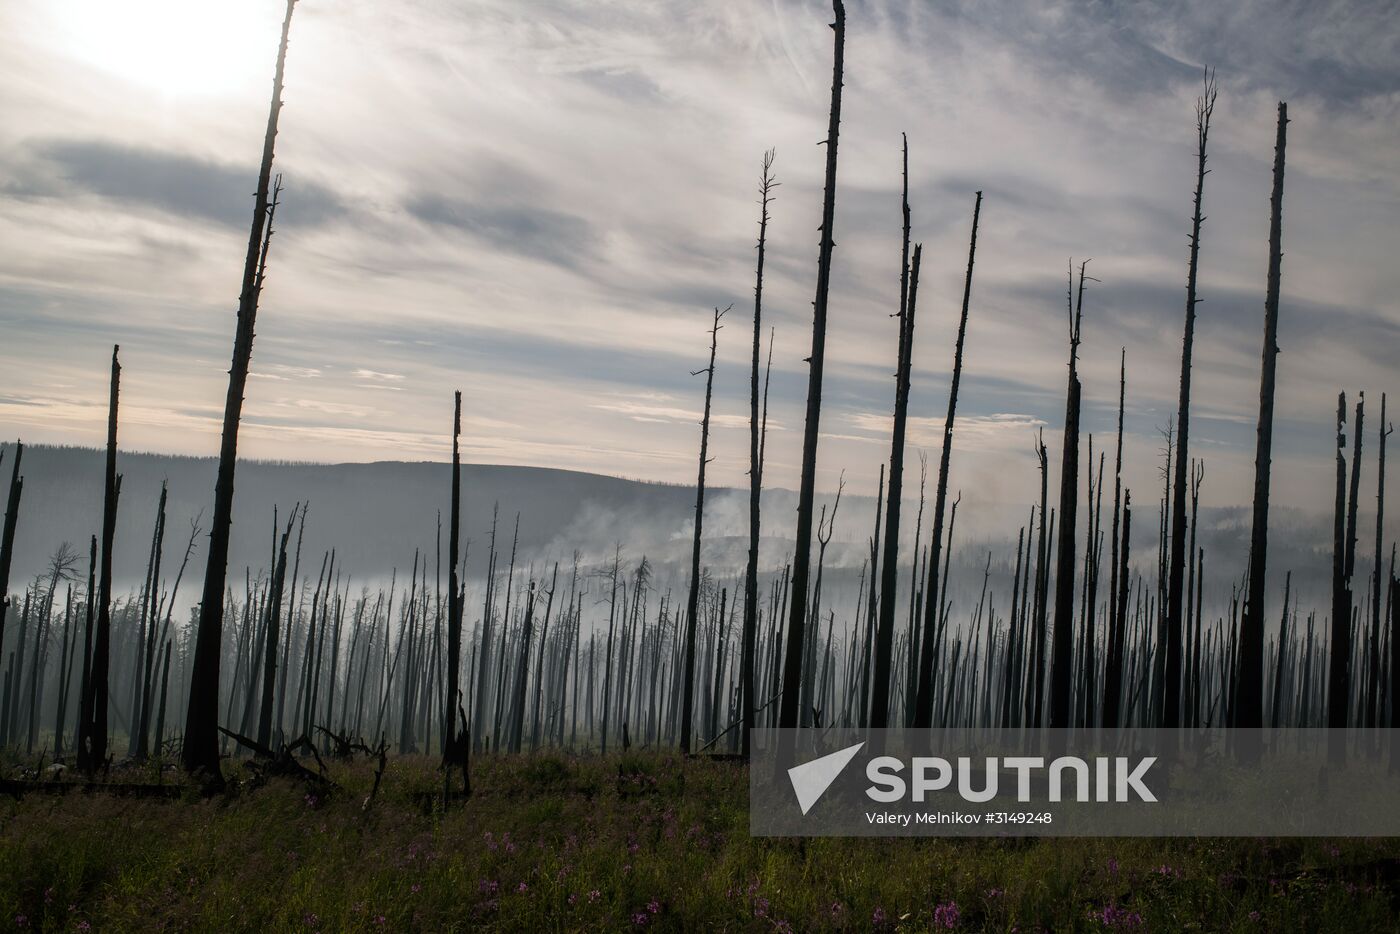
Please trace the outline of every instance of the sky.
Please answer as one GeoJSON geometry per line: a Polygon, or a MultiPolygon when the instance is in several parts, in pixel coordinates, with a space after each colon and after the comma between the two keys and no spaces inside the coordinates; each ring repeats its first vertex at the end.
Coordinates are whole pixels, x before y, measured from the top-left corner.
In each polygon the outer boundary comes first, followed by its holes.
{"type": "MultiPolygon", "coordinates": [[[[757,193],[763,151],[776,150],[762,322],[774,334],[766,483],[794,488],[799,475],[831,71],[831,7],[807,0],[473,2],[301,0],[293,21],[276,167],[285,177],[239,442],[243,456],[307,462],[447,459],[454,389],[464,392],[463,455],[468,461],[560,467],[678,483],[694,483],[712,309],[726,307],[715,380],[711,483],[746,484],[757,193]]],[[[976,500],[1029,503],[1039,492],[1032,438],[1041,427],[1056,463],[1064,414],[1067,263],[1090,259],[1081,354],[1086,430],[1102,452],[1114,432],[1120,347],[1127,355],[1125,483],[1150,503],[1159,495],[1161,431],[1175,412],[1195,158],[1194,104],[1208,63],[1221,87],[1210,138],[1193,385],[1192,451],[1206,461],[1205,505],[1247,503],[1252,483],[1276,103],[1289,101],[1274,501],[1320,514],[1331,507],[1337,392],[1366,390],[1368,458],[1400,340],[1400,22],[1387,3],[850,3],[818,488],[872,493],[889,450],[900,260],[900,132],[908,133],[913,236],[924,248],[915,333],[908,486],[917,484],[920,449],[936,464],[976,190],[984,193],[951,484],[976,500]]],[[[278,1],[6,0],[0,15],[0,435],[32,442],[102,443],[111,344],[123,347],[121,443],[126,449],[214,455],[282,6],[278,1]]]]}

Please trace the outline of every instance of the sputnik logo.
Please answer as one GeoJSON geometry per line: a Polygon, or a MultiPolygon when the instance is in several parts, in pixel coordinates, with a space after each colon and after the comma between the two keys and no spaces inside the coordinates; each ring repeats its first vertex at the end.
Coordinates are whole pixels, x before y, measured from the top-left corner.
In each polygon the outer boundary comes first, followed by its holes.
{"type": "Polygon", "coordinates": [[[802,813],[805,816],[865,744],[864,741],[789,769],[788,773],[802,813]]]}

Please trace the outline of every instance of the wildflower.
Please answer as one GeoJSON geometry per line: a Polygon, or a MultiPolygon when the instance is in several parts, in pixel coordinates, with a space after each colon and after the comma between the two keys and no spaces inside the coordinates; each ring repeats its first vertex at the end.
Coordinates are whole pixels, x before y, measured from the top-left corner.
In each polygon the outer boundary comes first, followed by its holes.
{"type": "Polygon", "coordinates": [[[883,925],[885,922],[887,917],[883,908],[876,906],[872,915],[872,923],[875,925],[883,925]]]}
{"type": "Polygon", "coordinates": [[[647,908],[648,912],[652,914],[659,914],[661,907],[657,900],[653,899],[648,903],[647,908]]]}
{"type": "Polygon", "coordinates": [[[309,912],[303,917],[304,924],[308,927],[314,928],[318,926],[320,922],[319,918],[314,912],[309,912]]]}
{"type": "Polygon", "coordinates": [[[829,908],[829,912],[832,918],[838,918],[845,912],[845,906],[839,901],[834,901],[829,908]]]}
{"type": "Polygon", "coordinates": [[[1129,911],[1114,904],[1109,904],[1098,912],[1094,913],[1092,917],[1100,921],[1104,926],[1117,929],[1140,927],[1143,923],[1142,916],[1137,912],[1129,911]]]}
{"type": "Polygon", "coordinates": [[[936,906],[934,912],[934,926],[951,929],[957,926],[960,916],[959,908],[954,900],[936,906]]]}
{"type": "Polygon", "coordinates": [[[1107,862],[1107,868],[1110,875],[1117,875],[1119,871],[1119,863],[1117,859],[1110,856],[1107,862]]]}
{"type": "Polygon", "coordinates": [[[411,886],[411,892],[415,894],[419,893],[421,890],[421,884],[415,883],[411,886]]]}
{"type": "Polygon", "coordinates": [[[26,927],[28,924],[28,919],[26,915],[20,914],[15,916],[15,922],[17,927],[26,927]]]}
{"type": "Polygon", "coordinates": [[[82,932],[86,932],[90,931],[91,927],[90,923],[85,920],[81,920],[76,926],[77,931],[82,932]]]}
{"type": "Polygon", "coordinates": [[[632,916],[632,921],[634,925],[643,926],[648,922],[649,916],[644,912],[638,912],[632,916]]]}
{"type": "Polygon", "coordinates": [[[578,897],[577,893],[571,893],[568,897],[567,901],[569,905],[573,906],[577,903],[578,897]]]}
{"type": "Polygon", "coordinates": [[[766,917],[770,903],[768,899],[761,896],[755,899],[753,912],[756,917],[766,917]]]}
{"type": "Polygon", "coordinates": [[[1256,922],[1260,920],[1261,916],[1260,912],[1257,910],[1252,910],[1248,916],[1250,920],[1256,922]]]}
{"type": "Polygon", "coordinates": [[[517,893],[524,893],[528,891],[528,886],[526,882],[522,881],[518,885],[516,889],[517,893]]]}
{"type": "Polygon", "coordinates": [[[599,890],[593,889],[588,893],[588,897],[591,904],[592,903],[597,902],[601,894],[599,890]]]}

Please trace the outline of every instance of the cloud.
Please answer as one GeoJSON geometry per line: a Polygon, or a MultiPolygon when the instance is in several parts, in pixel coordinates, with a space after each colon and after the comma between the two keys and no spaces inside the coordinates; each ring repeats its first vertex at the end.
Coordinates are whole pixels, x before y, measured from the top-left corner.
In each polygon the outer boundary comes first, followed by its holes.
{"type": "Polygon", "coordinates": [[[419,194],[410,199],[405,206],[411,215],[430,224],[448,227],[467,233],[486,245],[528,257],[541,259],[567,267],[575,267],[589,256],[595,234],[588,222],[579,217],[546,209],[517,206],[494,206],[487,204],[465,202],[438,194],[419,194]]]}
{"type": "MultiPolygon", "coordinates": [[[[49,198],[64,198],[80,191],[132,206],[152,208],[178,217],[237,227],[249,223],[256,167],[223,164],[189,155],[159,151],[96,139],[50,139],[33,142],[27,148],[32,167],[30,177],[16,188],[16,193],[49,198]]],[[[311,181],[296,181],[288,177],[278,212],[277,226],[318,226],[342,219],[348,209],[332,191],[311,181]]]]}

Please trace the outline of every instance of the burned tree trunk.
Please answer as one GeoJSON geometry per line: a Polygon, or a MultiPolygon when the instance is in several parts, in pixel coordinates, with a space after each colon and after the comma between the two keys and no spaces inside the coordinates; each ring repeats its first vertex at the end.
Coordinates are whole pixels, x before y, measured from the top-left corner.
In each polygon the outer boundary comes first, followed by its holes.
{"type": "Polygon", "coordinates": [[[269,605],[266,615],[267,619],[260,712],[257,730],[257,742],[264,747],[272,748],[272,734],[276,661],[279,647],[282,600],[287,561],[287,549],[289,537],[296,520],[298,508],[294,507],[279,545],[269,605]]]}
{"type": "Polygon", "coordinates": [[[1177,436],[1171,501],[1170,548],[1165,626],[1166,644],[1165,675],[1161,726],[1167,728],[1179,727],[1181,710],[1183,594],[1186,556],[1185,552],[1187,481],[1191,376],[1200,235],[1203,220],[1202,209],[1203,182],[1206,173],[1207,141],[1217,92],[1213,72],[1207,71],[1203,91],[1195,106],[1198,137],[1197,170],[1192,231],[1190,239],[1187,290],[1177,418],[1177,436]]]}
{"type": "Polygon", "coordinates": [[[1345,449],[1346,400],[1344,391],[1338,396],[1337,424],[1336,483],[1334,514],[1333,566],[1330,649],[1327,688],[1327,726],[1335,730],[1347,726],[1347,710],[1350,693],[1351,630],[1350,625],[1352,597],[1346,573],[1347,533],[1347,475],[1345,449]]]}
{"type": "Polygon", "coordinates": [[[1125,490],[1122,511],[1122,542],[1119,562],[1117,590],[1111,597],[1115,606],[1106,663],[1102,721],[1103,727],[1111,729],[1120,726],[1120,712],[1123,683],[1123,666],[1127,609],[1129,590],[1129,566],[1131,521],[1131,492],[1125,490]]]}
{"type": "MultiPolygon", "coordinates": [[[[1111,526],[1110,565],[1110,584],[1107,612],[1106,663],[1105,680],[1108,676],[1107,666],[1111,664],[1119,631],[1118,604],[1119,561],[1122,502],[1122,450],[1126,377],[1126,348],[1121,348],[1120,353],[1120,388],[1118,409],[1113,502],[1114,509],[1111,526]]],[[[1108,686],[1105,682],[1101,714],[1104,726],[1117,726],[1107,722],[1108,706],[1108,686]]]]}
{"type": "Polygon", "coordinates": [[[153,672],[157,642],[156,628],[158,609],[155,593],[159,586],[168,493],[167,483],[162,481],[151,571],[148,575],[148,605],[143,605],[137,681],[133,694],[136,707],[136,735],[132,744],[134,755],[139,761],[149,757],[149,708],[153,685],[153,672]]]}
{"type": "Polygon", "coordinates": [[[107,757],[108,733],[108,710],[111,632],[112,551],[116,524],[116,515],[121,479],[116,472],[116,461],[120,365],[118,359],[118,347],[114,346],[112,358],[106,457],[104,480],[104,501],[101,556],[99,570],[96,626],[93,639],[91,672],[86,694],[87,743],[79,747],[79,767],[90,772],[102,765],[107,757]]]}
{"type": "MultiPolygon", "coordinates": [[[[869,723],[872,728],[883,729],[888,726],[892,675],[891,664],[896,604],[898,545],[901,518],[903,465],[911,374],[913,333],[915,323],[917,290],[922,248],[921,244],[914,246],[912,266],[902,274],[896,385],[888,491],[886,499],[884,549],[881,561],[877,627],[875,634],[875,654],[869,723]]],[[[907,144],[905,154],[905,254],[908,250],[907,144]]]]}
{"type": "Polygon", "coordinates": [[[976,247],[982,192],[978,191],[976,195],[964,290],[947,411],[943,427],[943,435],[930,541],[930,551],[925,593],[924,628],[920,641],[920,656],[913,723],[915,728],[926,728],[932,726],[933,704],[933,668],[937,646],[934,638],[935,628],[941,616],[943,602],[942,595],[947,586],[946,575],[941,580],[939,574],[939,559],[943,543],[944,518],[953,432],[961,373],[976,247]]]}
{"type": "Polygon", "coordinates": [[[1078,469],[1078,448],[1081,386],[1077,373],[1077,352],[1080,341],[1086,260],[1080,269],[1077,303],[1070,316],[1070,352],[1066,415],[1063,442],[1055,591],[1055,600],[1051,654],[1049,728],[1066,728],[1070,726],[1072,681],[1074,575],[1078,469]]]}
{"type": "Polygon", "coordinates": [[[7,499],[7,506],[4,520],[3,531],[0,535],[0,648],[3,647],[4,628],[9,602],[9,582],[17,520],[24,479],[20,473],[23,451],[23,444],[17,440],[15,447],[12,468],[12,476],[7,499]]]}
{"type": "Polygon", "coordinates": [[[211,531],[194,657],[192,664],[182,759],[186,771],[203,773],[211,784],[221,784],[218,747],[218,701],[223,622],[223,591],[226,578],[233,499],[239,423],[251,357],[255,321],[272,228],[271,222],[277,199],[269,194],[290,24],[296,0],[287,0],[274,76],[272,99],[269,113],[241,287],[235,340],[225,407],[211,531]]]}
{"type": "Polygon", "coordinates": [[[711,335],[711,350],[709,366],[703,370],[694,371],[692,375],[707,374],[705,401],[702,420],[702,434],[699,457],[690,586],[688,599],[684,653],[684,677],[682,687],[682,705],[679,746],[683,753],[689,753],[691,744],[694,695],[695,645],[701,578],[701,552],[706,469],[708,461],[708,444],[713,383],[717,345],[717,333],[721,326],[719,322],[728,309],[722,311],[715,307],[711,335]]]}
{"type": "Polygon", "coordinates": [[[1287,104],[1279,102],[1272,193],[1259,411],[1255,467],[1248,587],[1240,634],[1239,678],[1233,726],[1243,728],[1263,727],[1264,647],[1264,610],[1266,579],[1273,418],[1278,348],[1277,339],[1281,269],[1281,216],[1286,146],[1287,104]]]}
{"type": "MultiPolygon", "coordinates": [[[[908,153],[907,134],[902,134],[902,242],[897,344],[896,388],[890,468],[890,492],[885,510],[889,518],[884,545],[883,565],[878,565],[873,542],[871,560],[871,607],[879,610],[874,640],[875,658],[873,691],[868,691],[862,682],[861,699],[871,698],[871,710],[862,722],[877,728],[884,728],[888,721],[888,704],[894,604],[897,580],[898,533],[902,503],[902,480],[912,348],[913,315],[910,308],[910,233],[911,219],[908,195],[908,153]],[[880,591],[877,601],[874,589],[877,565],[880,569],[880,591]]],[[[876,537],[880,531],[880,501],[877,497],[876,537]]],[[[921,246],[915,249],[915,266],[920,262],[921,246]]],[[[867,659],[862,669],[867,678],[871,675],[867,659]]],[[[867,631],[867,656],[870,639],[867,631]]]]}
{"type": "Polygon", "coordinates": [[[1370,656],[1372,660],[1367,686],[1366,727],[1377,727],[1380,722],[1380,699],[1383,667],[1381,662],[1382,572],[1384,518],[1385,512],[1385,466],[1387,437],[1394,429],[1386,420],[1387,395],[1383,392],[1378,435],[1378,463],[1376,527],[1374,549],[1374,568],[1372,581],[1371,608],[1370,656]]]}
{"type": "Polygon", "coordinates": [[[740,704],[742,721],[740,727],[741,754],[746,760],[750,752],[749,730],[753,727],[755,662],[757,623],[757,599],[760,532],[761,471],[760,466],[760,392],[759,371],[761,336],[763,272],[772,188],[778,184],[771,174],[775,151],[770,150],[764,154],[760,193],[761,212],[757,251],[751,375],[750,412],[750,443],[749,544],[746,568],[742,643],[740,704]]]}
{"type": "Polygon", "coordinates": [[[814,302],[813,333],[803,445],[803,459],[798,498],[798,516],[792,569],[790,610],[779,715],[780,728],[798,727],[801,682],[806,634],[817,448],[819,430],[831,260],[833,248],[834,210],[844,53],[845,13],[842,0],[833,0],[834,59],[826,158],[823,208],[817,282],[814,302]]]}

